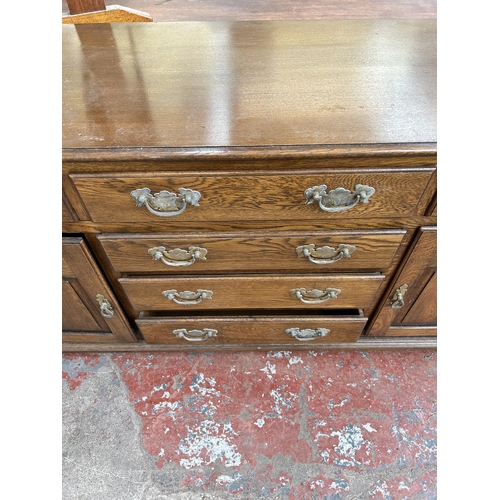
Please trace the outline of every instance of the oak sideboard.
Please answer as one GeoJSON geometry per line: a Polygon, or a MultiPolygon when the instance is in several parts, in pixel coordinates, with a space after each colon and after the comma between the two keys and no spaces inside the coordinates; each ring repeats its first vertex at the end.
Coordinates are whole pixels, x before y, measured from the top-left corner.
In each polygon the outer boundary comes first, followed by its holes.
{"type": "Polygon", "coordinates": [[[163,350],[407,348],[435,347],[437,336],[437,255],[436,20],[282,21],[135,23],[63,25],[62,88],[62,259],[63,263],[62,336],[64,351],[146,351],[163,350]]]}

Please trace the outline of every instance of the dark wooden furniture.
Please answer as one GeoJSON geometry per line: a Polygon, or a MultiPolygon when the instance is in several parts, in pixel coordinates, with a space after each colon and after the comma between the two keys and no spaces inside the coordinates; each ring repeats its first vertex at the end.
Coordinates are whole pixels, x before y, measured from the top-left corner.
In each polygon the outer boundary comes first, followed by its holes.
{"type": "MultiPolygon", "coordinates": [[[[63,249],[78,246],[96,277],[90,286],[77,271],[63,273],[63,346],[64,350],[302,349],[436,346],[436,22],[432,20],[339,20],[331,21],[210,22],[63,26],[63,249]],[[120,322],[119,327],[95,316],[111,309],[120,322]],[[67,285],[70,276],[79,286],[67,285]]],[[[64,269],[81,269],[64,253],[64,269]]]]}

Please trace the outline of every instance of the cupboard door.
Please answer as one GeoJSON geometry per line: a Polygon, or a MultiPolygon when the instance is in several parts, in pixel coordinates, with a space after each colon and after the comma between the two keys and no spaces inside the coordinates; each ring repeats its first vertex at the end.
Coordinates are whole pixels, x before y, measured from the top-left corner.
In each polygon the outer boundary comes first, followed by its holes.
{"type": "Polygon", "coordinates": [[[64,342],[136,342],[136,338],[123,312],[110,288],[82,238],[74,237],[64,237],[62,244],[62,337],[64,342]]]}
{"type": "Polygon", "coordinates": [[[372,326],[368,328],[368,335],[373,336],[379,335],[390,336],[437,336],[437,227],[421,227],[417,232],[408,256],[397,273],[397,277],[383,306],[379,312],[372,326]]]}

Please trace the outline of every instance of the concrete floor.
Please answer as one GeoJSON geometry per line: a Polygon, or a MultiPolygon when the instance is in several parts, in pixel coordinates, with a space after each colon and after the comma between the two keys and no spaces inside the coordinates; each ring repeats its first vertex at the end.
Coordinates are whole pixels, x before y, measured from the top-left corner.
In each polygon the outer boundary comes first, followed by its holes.
{"type": "Polygon", "coordinates": [[[63,353],[63,500],[258,499],[345,499],[436,500],[436,350],[407,351],[250,352],[217,354],[143,353],[109,354],[63,353]]]}

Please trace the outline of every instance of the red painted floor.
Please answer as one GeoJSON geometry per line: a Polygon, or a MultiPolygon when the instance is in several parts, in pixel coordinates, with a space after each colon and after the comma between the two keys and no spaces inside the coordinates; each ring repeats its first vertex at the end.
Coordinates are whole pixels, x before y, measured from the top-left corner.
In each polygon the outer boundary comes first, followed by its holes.
{"type": "MultiPolygon", "coordinates": [[[[65,386],[66,417],[85,419],[78,406],[82,397],[94,397],[84,407],[95,416],[100,403],[109,410],[108,393],[121,390],[123,402],[138,422],[142,453],[150,457],[152,474],[143,486],[149,491],[157,491],[156,498],[184,492],[212,494],[213,498],[366,499],[412,500],[436,498],[436,351],[403,351],[252,352],[219,354],[137,353],[106,355],[63,354],[63,377],[65,386]],[[104,374],[111,375],[115,381],[85,396],[104,374]],[[153,479],[167,470],[177,479],[168,482],[153,479]]],[[[79,459],[73,446],[72,433],[67,432],[64,445],[75,464],[79,459]]],[[[86,476],[73,475],[65,481],[82,482],[86,476]]],[[[72,498],[69,492],[77,490],[68,485],[66,498],[72,498]]],[[[114,498],[108,490],[102,498],[114,498]]],[[[86,468],[83,458],[79,468],[86,468]]]]}

